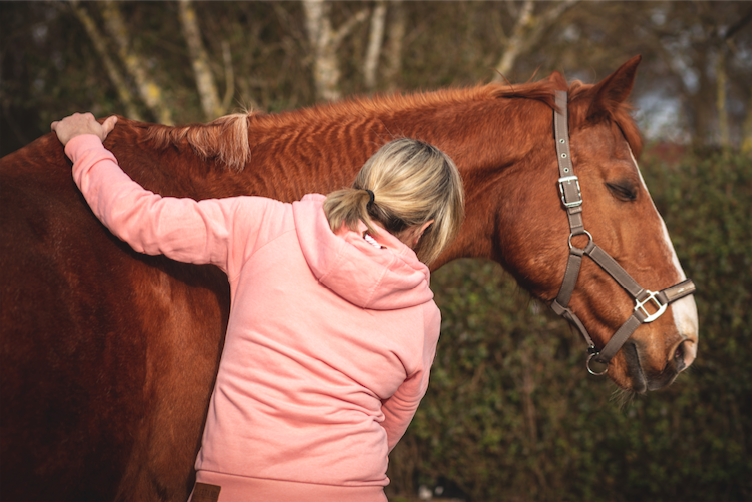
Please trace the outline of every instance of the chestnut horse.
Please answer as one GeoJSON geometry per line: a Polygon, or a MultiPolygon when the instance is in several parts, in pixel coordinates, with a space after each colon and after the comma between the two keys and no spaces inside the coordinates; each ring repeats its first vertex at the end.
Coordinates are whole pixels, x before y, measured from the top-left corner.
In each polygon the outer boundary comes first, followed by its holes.
{"type": "MultiPolygon", "coordinates": [[[[1,497],[10,500],[185,500],[193,483],[193,466],[223,344],[229,309],[229,287],[223,273],[210,266],[195,266],[138,254],[111,235],[93,216],[72,181],[69,162],[53,133],[0,160],[0,295],[2,404],[0,413],[1,497]]],[[[594,240],[643,286],[658,291],[685,279],[660,215],[656,210],[634,160],[641,152],[641,138],[625,101],[631,91],[640,58],[636,56],[599,84],[567,83],[557,71],[539,82],[510,86],[491,84],[469,88],[345,101],[281,114],[231,115],[208,124],[177,128],[120,120],[105,142],[127,174],[148,189],[164,195],[200,199],[255,194],[292,202],[309,192],[325,193],[349,184],[360,167],[381,145],[395,137],[413,137],[435,144],[454,159],[462,174],[467,196],[467,217],[457,241],[435,263],[433,269],[460,257],[482,257],[497,261],[536,297],[549,304],[557,295],[567,263],[569,229],[557,189],[558,171],[552,128],[555,90],[567,91],[571,155],[585,201],[581,217],[594,240]]],[[[638,393],[668,385],[695,358],[699,327],[694,300],[689,296],[673,304],[654,322],[641,325],[608,365],[608,375],[621,388],[638,393]]],[[[595,345],[601,348],[635,308],[634,301],[597,264],[584,260],[569,306],[587,327],[595,345]]]]}

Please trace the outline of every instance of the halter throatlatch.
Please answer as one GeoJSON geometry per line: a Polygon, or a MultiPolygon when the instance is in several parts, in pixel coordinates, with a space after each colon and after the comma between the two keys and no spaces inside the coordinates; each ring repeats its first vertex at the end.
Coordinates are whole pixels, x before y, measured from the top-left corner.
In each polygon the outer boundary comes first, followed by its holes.
{"type": "Polygon", "coordinates": [[[550,305],[554,312],[563,317],[576,326],[583,336],[588,346],[587,371],[595,375],[605,375],[609,369],[599,372],[593,371],[590,366],[592,360],[606,365],[614,357],[628,339],[641,324],[653,321],[662,315],[670,303],[694,293],[697,288],[690,279],[656,293],[641,287],[609,254],[594,244],[592,236],[585,230],[582,218],[582,196],[577,176],[574,175],[569,146],[567,110],[567,93],[563,91],[555,91],[555,104],[560,111],[554,111],[554,130],[559,173],[558,185],[562,203],[566,211],[570,228],[569,247],[569,255],[562,284],[556,298],[550,305]],[[633,313],[616,332],[601,350],[597,349],[585,327],[568,305],[578,277],[583,255],[587,256],[603,269],[632,296],[636,303],[633,313]],[[572,236],[583,235],[588,236],[588,243],[583,249],[572,246],[572,236]]]}

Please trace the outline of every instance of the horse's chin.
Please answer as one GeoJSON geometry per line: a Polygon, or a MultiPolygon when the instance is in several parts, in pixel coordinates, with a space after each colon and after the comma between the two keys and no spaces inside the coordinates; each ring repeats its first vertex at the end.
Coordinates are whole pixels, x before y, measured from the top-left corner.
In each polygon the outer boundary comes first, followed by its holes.
{"type": "Polygon", "coordinates": [[[646,368],[646,362],[648,358],[641,354],[639,344],[631,341],[626,343],[622,349],[626,366],[625,378],[623,382],[617,382],[626,390],[636,393],[644,394],[648,391],[653,391],[662,389],[673,383],[677,376],[685,367],[683,358],[675,357],[666,362],[662,368],[654,369],[646,368]]]}

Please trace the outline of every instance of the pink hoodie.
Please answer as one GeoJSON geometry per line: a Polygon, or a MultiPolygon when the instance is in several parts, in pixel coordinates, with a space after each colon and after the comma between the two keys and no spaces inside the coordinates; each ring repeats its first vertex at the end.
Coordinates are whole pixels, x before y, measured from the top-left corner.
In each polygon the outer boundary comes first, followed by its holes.
{"type": "Polygon", "coordinates": [[[214,263],[228,275],[231,291],[231,309],[223,355],[196,464],[197,481],[223,487],[218,500],[384,501],[388,454],[403,435],[428,385],[428,376],[439,335],[440,316],[429,287],[429,271],[410,249],[384,230],[376,237],[380,250],[363,239],[363,234],[345,230],[333,234],[322,209],[323,195],[309,195],[291,205],[260,197],[238,197],[196,202],[191,199],[163,198],[140,187],[119,169],[113,156],[93,134],[73,138],[66,147],[66,154],[74,161],[73,177],[97,217],[117,236],[140,252],[198,264],[214,263]]]}

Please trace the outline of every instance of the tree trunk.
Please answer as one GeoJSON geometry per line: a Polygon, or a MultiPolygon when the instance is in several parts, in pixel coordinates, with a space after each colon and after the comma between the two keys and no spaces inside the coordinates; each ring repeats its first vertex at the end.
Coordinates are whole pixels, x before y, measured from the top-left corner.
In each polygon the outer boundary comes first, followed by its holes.
{"type": "Polygon", "coordinates": [[[227,113],[230,107],[235,91],[234,78],[234,74],[232,62],[232,55],[231,55],[229,42],[225,41],[222,42],[222,49],[225,72],[226,88],[224,97],[221,105],[222,113],[227,113]]]}
{"type": "Polygon", "coordinates": [[[368,9],[364,9],[352,16],[336,30],[333,29],[330,16],[331,4],[323,0],[303,0],[307,31],[313,55],[313,74],[317,98],[330,101],[341,99],[341,93],[339,85],[341,75],[337,55],[337,50],[343,38],[360,22],[368,16],[368,9]]]}
{"type": "Polygon", "coordinates": [[[105,38],[98,28],[94,21],[85,9],[77,0],[72,0],[70,3],[74,13],[84,27],[95,49],[103,63],[109,78],[113,84],[124,107],[128,117],[134,120],[142,121],[143,120],[134,101],[133,97],[127,84],[121,74],[120,70],[111,58],[104,42],[105,38]]]}
{"type": "Polygon", "coordinates": [[[388,90],[393,91],[398,87],[399,78],[402,68],[402,59],[403,47],[406,30],[406,14],[403,0],[393,0],[390,5],[391,19],[386,50],[386,58],[382,77],[386,84],[388,90]]]}
{"type": "Polygon", "coordinates": [[[179,0],[178,4],[181,27],[189,49],[190,58],[203,111],[207,120],[211,120],[224,114],[225,110],[221,106],[215,80],[210,67],[208,55],[201,38],[201,34],[192,0],[179,0]]]}
{"type": "Polygon", "coordinates": [[[717,87],[711,79],[708,69],[713,67],[709,55],[710,48],[708,43],[697,47],[695,55],[695,66],[698,70],[698,82],[697,91],[690,97],[685,106],[691,118],[691,125],[693,129],[693,142],[697,145],[711,145],[717,143],[717,128],[715,127],[717,96],[717,87]]]}
{"type": "Polygon", "coordinates": [[[752,93],[750,96],[747,106],[747,111],[746,118],[743,124],[742,128],[741,147],[741,151],[745,153],[752,153],[752,93]]]}
{"type": "Polygon", "coordinates": [[[306,17],[306,25],[313,54],[313,74],[317,98],[332,101],[342,98],[339,88],[340,73],[334,43],[335,36],[331,26],[330,15],[330,4],[320,0],[302,0],[306,17]]]}
{"type": "Polygon", "coordinates": [[[385,0],[379,0],[371,16],[371,23],[369,37],[369,42],[364,65],[364,80],[366,88],[370,91],[374,91],[377,84],[376,74],[382,46],[387,6],[385,0]]]}
{"type": "Polygon", "coordinates": [[[716,66],[716,104],[719,126],[720,142],[721,146],[726,147],[730,146],[729,121],[728,113],[726,105],[727,97],[726,89],[727,85],[726,58],[726,52],[724,47],[721,47],[716,66]]]}
{"type": "Polygon", "coordinates": [[[500,81],[503,75],[508,74],[512,68],[518,56],[522,50],[522,46],[525,33],[532,21],[533,0],[526,0],[520,10],[516,20],[512,35],[506,42],[502,56],[496,66],[496,70],[500,74],[495,77],[495,81],[500,81]]]}
{"type": "Polygon", "coordinates": [[[144,60],[131,50],[127,31],[117,3],[110,0],[102,4],[102,14],[107,28],[111,36],[116,42],[118,49],[118,54],[128,72],[135,80],[140,96],[147,106],[160,123],[171,125],[172,121],[171,112],[164,102],[162,88],[148,76],[144,60]]]}

